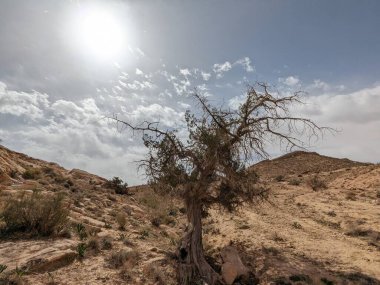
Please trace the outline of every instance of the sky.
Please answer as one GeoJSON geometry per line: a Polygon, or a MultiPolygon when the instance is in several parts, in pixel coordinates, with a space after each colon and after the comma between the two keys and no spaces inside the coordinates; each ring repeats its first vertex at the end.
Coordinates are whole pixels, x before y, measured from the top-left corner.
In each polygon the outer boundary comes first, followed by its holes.
{"type": "MultiPolygon", "coordinates": [[[[298,107],[295,112],[318,123],[339,130],[334,134],[327,134],[308,149],[330,156],[370,162],[380,162],[380,16],[380,1],[322,0],[247,0],[141,1],[27,0],[0,0],[0,137],[4,146],[31,156],[58,163],[67,168],[79,168],[108,178],[119,176],[131,185],[142,183],[146,180],[143,171],[137,172],[137,161],[147,154],[139,135],[123,130],[107,117],[115,116],[136,124],[144,120],[160,122],[162,128],[182,128],[184,111],[194,109],[194,103],[189,96],[194,88],[206,95],[212,104],[233,107],[241,100],[247,85],[258,81],[268,83],[282,96],[301,90],[306,92],[304,98],[306,104],[298,107]]],[[[286,152],[274,144],[267,147],[274,158],[286,152]]]]}

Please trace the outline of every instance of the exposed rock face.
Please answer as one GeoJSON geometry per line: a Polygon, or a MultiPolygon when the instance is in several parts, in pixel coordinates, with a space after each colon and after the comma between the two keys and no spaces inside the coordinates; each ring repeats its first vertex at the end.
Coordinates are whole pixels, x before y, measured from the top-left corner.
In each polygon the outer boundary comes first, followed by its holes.
{"type": "Polygon", "coordinates": [[[76,244],[74,241],[67,239],[62,240],[40,241],[27,240],[29,241],[9,242],[0,243],[0,250],[1,262],[8,265],[10,268],[18,266],[30,273],[52,271],[70,264],[74,261],[77,255],[72,249],[76,244]]]}
{"type": "Polygon", "coordinates": [[[230,285],[239,277],[245,276],[247,279],[249,275],[249,271],[248,269],[243,263],[241,260],[237,250],[233,247],[231,246],[227,246],[222,249],[221,254],[222,260],[223,258],[223,263],[221,271],[222,272],[222,276],[226,284],[230,285]]]}
{"type": "Polygon", "coordinates": [[[37,273],[50,272],[69,265],[70,264],[76,259],[77,255],[77,253],[71,250],[68,250],[57,253],[56,255],[49,255],[48,257],[44,258],[31,259],[23,266],[28,273],[37,273]]]}

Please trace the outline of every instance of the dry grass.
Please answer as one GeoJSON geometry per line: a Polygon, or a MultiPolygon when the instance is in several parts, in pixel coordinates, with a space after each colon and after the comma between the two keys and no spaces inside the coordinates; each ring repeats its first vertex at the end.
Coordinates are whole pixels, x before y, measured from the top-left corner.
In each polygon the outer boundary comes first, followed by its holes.
{"type": "Polygon", "coordinates": [[[162,285],[166,285],[168,284],[167,279],[162,270],[157,266],[153,264],[149,264],[145,269],[145,275],[155,283],[153,284],[162,285]]]}
{"type": "Polygon", "coordinates": [[[112,253],[110,258],[109,261],[110,266],[114,268],[119,268],[126,264],[127,262],[130,267],[131,267],[137,264],[140,258],[140,255],[137,251],[133,250],[123,250],[125,249],[112,253]]]}
{"type": "Polygon", "coordinates": [[[318,176],[316,175],[314,176],[308,180],[307,184],[311,187],[313,191],[324,190],[322,189],[327,189],[327,185],[325,181],[318,176]]]}
{"type": "Polygon", "coordinates": [[[23,178],[26,179],[34,180],[40,178],[41,176],[41,171],[40,169],[29,167],[31,168],[27,168],[22,175],[23,178]]]}
{"type": "Polygon", "coordinates": [[[115,218],[119,226],[120,231],[121,230],[125,230],[125,226],[127,222],[127,219],[125,214],[121,212],[120,212],[116,214],[115,218]]]}
{"type": "Polygon", "coordinates": [[[16,198],[13,197],[9,199],[3,211],[0,216],[1,216],[5,223],[5,228],[2,234],[9,234],[17,232],[24,232],[28,233],[32,236],[38,235],[43,236],[50,236],[59,234],[67,225],[69,210],[68,205],[65,203],[62,195],[43,195],[39,192],[35,192],[29,196],[25,194],[20,197],[16,198]]]}

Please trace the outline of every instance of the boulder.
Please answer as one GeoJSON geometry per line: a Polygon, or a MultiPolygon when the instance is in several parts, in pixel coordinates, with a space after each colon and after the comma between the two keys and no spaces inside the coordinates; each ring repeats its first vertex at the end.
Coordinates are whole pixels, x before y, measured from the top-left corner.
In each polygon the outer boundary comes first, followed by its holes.
{"type": "Polygon", "coordinates": [[[70,264],[76,259],[77,255],[77,253],[71,250],[66,250],[68,251],[61,252],[52,256],[44,258],[36,258],[28,260],[25,265],[21,266],[29,273],[37,273],[50,272],[69,265],[70,264]]]}
{"type": "Polygon", "coordinates": [[[249,276],[249,271],[247,267],[245,266],[241,260],[237,250],[233,247],[231,246],[227,246],[222,249],[221,254],[221,255],[223,262],[221,270],[222,276],[224,280],[227,285],[231,285],[237,278],[242,277],[248,278],[249,276]]]}

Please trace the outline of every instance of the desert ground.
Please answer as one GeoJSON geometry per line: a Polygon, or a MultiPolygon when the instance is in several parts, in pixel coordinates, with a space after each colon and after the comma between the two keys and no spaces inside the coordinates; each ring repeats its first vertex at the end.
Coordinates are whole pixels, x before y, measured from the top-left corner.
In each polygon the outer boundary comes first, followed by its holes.
{"type": "MultiPolygon", "coordinates": [[[[0,280],[0,284],[169,284],[177,284],[176,273],[177,247],[186,225],[185,210],[179,200],[159,195],[146,185],[131,187],[121,194],[105,179],[78,169],[66,170],[58,165],[29,157],[0,146],[0,280]],[[10,233],[3,212],[11,203],[32,195],[38,195],[39,202],[58,195],[63,198],[62,207],[69,212],[67,224],[54,235],[45,236],[19,230],[10,233]]],[[[218,271],[221,265],[220,250],[228,244],[237,248],[243,262],[255,277],[255,283],[262,284],[380,284],[380,165],[333,158],[309,152],[297,151],[275,159],[263,161],[250,167],[270,190],[268,199],[253,205],[244,205],[235,213],[228,213],[216,208],[211,210],[203,224],[204,246],[209,262],[218,271]]],[[[236,279],[235,284],[247,284],[236,279]]],[[[16,207],[14,211],[23,211],[16,207]]]]}

